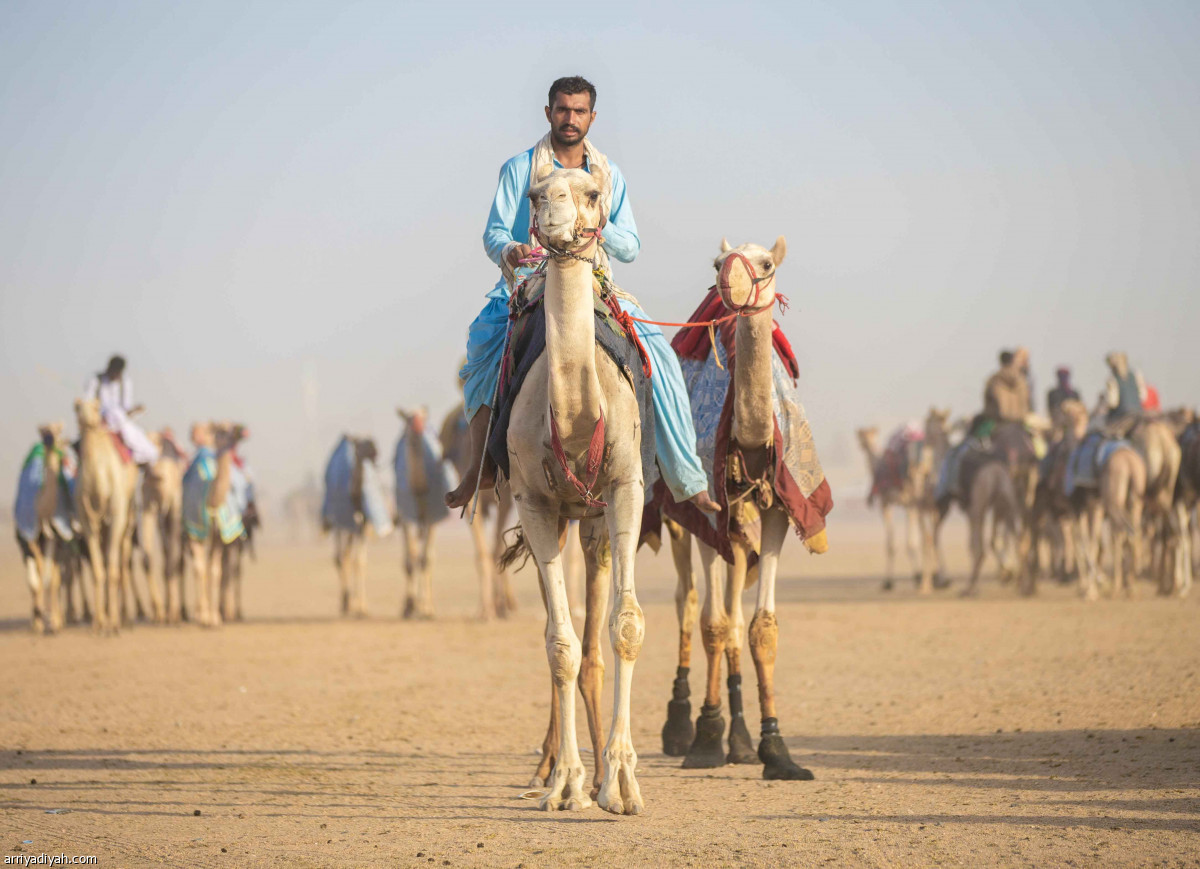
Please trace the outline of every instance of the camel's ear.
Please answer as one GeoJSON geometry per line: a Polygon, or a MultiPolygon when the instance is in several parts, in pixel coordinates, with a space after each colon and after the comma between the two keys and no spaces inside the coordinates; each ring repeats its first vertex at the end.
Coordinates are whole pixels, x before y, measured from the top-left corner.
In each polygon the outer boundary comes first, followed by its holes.
{"type": "Polygon", "coordinates": [[[74,403],[74,408],[77,413],[81,410],[84,404],[83,399],[77,399],[74,403]]]}
{"type": "Polygon", "coordinates": [[[776,240],[774,245],[771,250],[771,255],[776,267],[781,265],[786,255],[786,242],[784,236],[780,235],[776,240]]]}
{"type": "Polygon", "coordinates": [[[552,163],[542,165],[539,169],[535,180],[539,183],[545,180],[556,169],[552,163]]]}
{"type": "Polygon", "coordinates": [[[396,410],[398,416],[403,419],[407,421],[411,416],[401,407],[397,407],[396,410]]]}
{"type": "Polygon", "coordinates": [[[720,249],[723,254],[733,249],[724,236],[721,241],[720,249]]]}

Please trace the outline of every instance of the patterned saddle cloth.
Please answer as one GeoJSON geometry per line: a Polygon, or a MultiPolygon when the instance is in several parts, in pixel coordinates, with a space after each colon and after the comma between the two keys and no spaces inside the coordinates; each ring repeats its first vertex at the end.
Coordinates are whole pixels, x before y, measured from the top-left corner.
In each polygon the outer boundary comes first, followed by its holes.
{"type": "Polygon", "coordinates": [[[1064,493],[1070,497],[1076,489],[1085,488],[1093,489],[1098,487],[1100,473],[1111,456],[1121,448],[1132,448],[1132,444],[1127,440],[1108,437],[1103,432],[1089,432],[1072,453],[1068,461],[1064,483],[1064,493]]]}

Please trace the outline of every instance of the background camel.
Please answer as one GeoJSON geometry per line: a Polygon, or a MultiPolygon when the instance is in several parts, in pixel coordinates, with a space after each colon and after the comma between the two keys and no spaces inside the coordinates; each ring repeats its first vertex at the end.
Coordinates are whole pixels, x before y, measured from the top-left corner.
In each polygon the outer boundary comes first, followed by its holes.
{"type": "MultiPolygon", "coordinates": [[[[63,437],[61,423],[39,426],[39,440],[23,462],[14,511],[17,529],[17,541],[21,550],[32,601],[31,629],[36,633],[57,632],[64,622],[60,589],[63,561],[69,562],[73,536],[71,525],[70,494],[64,465],[70,448],[63,437]]],[[[72,476],[75,470],[72,466],[68,471],[72,476]]]]}
{"type": "MultiPolygon", "coordinates": [[[[473,520],[468,513],[480,588],[480,611],[483,619],[494,617],[505,618],[516,611],[516,600],[507,570],[498,568],[496,557],[503,549],[502,536],[508,524],[513,502],[507,486],[497,486],[477,493],[478,502],[473,520]],[[490,533],[486,527],[489,521],[494,523],[490,533]]],[[[470,433],[464,411],[464,406],[461,402],[444,418],[439,437],[443,457],[451,463],[460,478],[478,471],[470,462],[470,433]]]]}
{"type": "Polygon", "coordinates": [[[1147,417],[1139,421],[1129,433],[1129,439],[1146,463],[1145,508],[1144,517],[1148,535],[1145,539],[1152,554],[1151,575],[1157,581],[1160,594],[1170,594],[1185,582],[1182,559],[1174,556],[1182,552],[1179,542],[1187,531],[1186,515],[1175,511],[1176,486],[1180,471],[1182,453],[1175,431],[1165,418],[1147,417]]]}
{"type": "Polygon", "coordinates": [[[97,631],[115,633],[119,631],[121,618],[120,589],[130,584],[128,569],[131,557],[133,528],[133,503],[137,478],[137,466],[119,454],[112,435],[102,422],[98,402],[94,400],[77,400],[75,406],[80,434],[80,467],[74,495],[75,515],[86,543],[95,587],[93,624],[97,631]]]}
{"type": "Polygon", "coordinates": [[[438,443],[427,433],[427,411],[423,408],[410,412],[398,407],[397,412],[405,424],[394,455],[395,492],[398,520],[405,547],[404,563],[406,583],[402,617],[432,618],[434,614],[432,582],[435,525],[450,516],[443,496],[455,485],[449,476],[438,443]]]}
{"type": "MultiPolygon", "coordinates": [[[[636,775],[637,758],[629,725],[633,671],[644,637],[644,621],[635,591],[634,564],[643,500],[640,421],[638,403],[621,370],[596,343],[591,253],[601,221],[605,175],[599,165],[591,171],[541,169],[529,192],[538,238],[548,254],[544,289],[545,349],[526,376],[514,400],[507,437],[511,487],[521,521],[523,538],[538,566],[547,610],[546,651],[555,692],[559,726],[554,766],[540,805],[544,810],[580,810],[591,804],[576,738],[575,693],[582,667],[585,704],[592,693],[589,711],[598,705],[603,668],[598,642],[584,650],[572,624],[560,552],[567,517],[580,517],[585,551],[590,548],[585,639],[597,639],[609,593],[610,567],[615,577],[615,600],[608,626],[616,660],[616,687],[611,734],[603,750],[604,774],[596,799],[601,807],[613,813],[640,814],[644,806],[636,775]],[[561,445],[561,463],[550,445],[561,445]]],[[[600,724],[596,715],[593,739],[600,724]]]]}
{"type": "Polygon", "coordinates": [[[1194,411],[1184,411],[1177,419],[1178,437],[1181,449],[1181,466],[1176,486],[1175,501],[1176,520],[1180,527],[1175,557],[1178,561],[1178,576],[1174,591],[1180,598],[1189,595],[1196,567],[1193,562],[1193,548],[1195,544],[1192,533],[1195,523],[1191,521],[1200,501],[1200,424],[1196,420],[1194,411]]]}
{"type": "Polygon", "coordinates": [[[180,623],[182,611],[181,577],[183,532],[182,517],[182,479],[189,460],[176,442],[171,431],[167,429],[160,432],[152,432],[147,435],[159,451],[159,458],[146,469],[142,483],[141,509],[138,528],[138,545],[141,552],[141,563],[156,622],[168,621],[173,624],[180,623]]]}
{"type": "Polygon", "coordinates": [[[183,516],[195,584],[196,618],[201,625],[215,627],[234,617],[234,601],[230,579],[223,570],[228,547],[236,545],[245,532],[240,505],[232,495],[234,450],[246,433],[244,426],[224,422],[198,425],[192,429],[198,450],[183,479],[183,516]]]}
{"type": "Polygon", "coordinates": [[[343,435],[331,456],[325,470],[325,492],[321,510],[322,526],[333,533],[335,552],[334,559],[340,581],[340,610],[342,615],[366,616],[366,538],[372,532],[381,537],[391,533],[393,526],[389,511],[384,502],[376,463],[377,448],[372,438],[343,435]]]}
{"type": "MultiPolygon", "coordinates": [[[[1111,561],[1113,573],[1112,593],[1132,594],[1133,588],[1126,562],[1127,548],[1131,569],[1135,571],[1140,559],[1141,537],[1141,516],[1145,499],[1147,473],[1145,463],[1140,454],[1125,441],[1114,443],[1097,457],[1098,487],[1076,485],[1070,495],[1077,517],[1075,535],[1082,593],[1087,600],[1095,601],[1099,596],[1103,529],[1107,523],[1111,544],[1111,561]]],[[[1070,400],[1063,403],[1061,410],[1077,441],[1082,442],[1088,426],[1087,409],[1079,402],[1070,400]]]]}

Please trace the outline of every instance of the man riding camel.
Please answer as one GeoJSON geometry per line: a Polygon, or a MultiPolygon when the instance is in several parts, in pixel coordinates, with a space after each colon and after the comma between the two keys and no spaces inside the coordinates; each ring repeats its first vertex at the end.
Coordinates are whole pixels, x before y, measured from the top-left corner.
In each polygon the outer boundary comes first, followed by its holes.
{"type": "Polygon", "coordinates": [[[133,403],[132,381],[125,370],[126,362],[122,356],[114,355],[110,359],[105,370],[93,376],[84,387],[84,399],[98,401],[102,418],[107,428],[118,435],[121,441],[129,450],[135,463],[141,465],[153,463],[159,458],[160,451],[131,417],[141,412],[144,407],[133,403]]]}
{"type": "MultiPolygon", "coordinates": [[[[487,295],[487,303],[469,329],[467,361],[459,374],[464,384],[465,412],[470,424],[472,457],[470,467],[477,470],[483,462],[482,474],[466,473],[459,486],[444,497],[448,507],[467,506],[476,490],[477,477],[483,489],[494,486],[495,468],[484,456],[488,429],[505,344],[511,286],[522,263],[532,253],[528,191],[531,180],[542,166],[581,169],[590,173],[593,165],[600,167],[609,180],[602,208],[603,243],[600,247],[600,266],[610,277],[609,257],[631,263],[641,248],[625,180],[619,169],[586,138],[595,117],[596,88],[578,76],[558,79],[551,85],[545,115],[551,129],[536,145],[507,161],[501,169],[498,186],[483,238],[486,254],[502,270],[502,277],[487,295]]],[[[659,327],[635,322],[637,334],[649,352],[653,373],[651,380],[655,418],[655,445],[659,469],[675,501],[689,500],[707,513],[720,510],[708,495],[708,480],[696,452],[696,439],[689,402],[678,360],[659,327]]],[[[649,319],[636,303],[621,297],[620,307],[634,317],[649,319]]]]}
{"type": "Polygon", "coordinates": [[[1106,423],[1111,426],[1122,427],[1142,415],[1147,396],[1147,387],[1140,371],[1131,368],[1124,352],[1111,352],[1106,357],[1106,362],[1112,374],[1106,382],[1102,403],[1106,411],[1106,423]]]}

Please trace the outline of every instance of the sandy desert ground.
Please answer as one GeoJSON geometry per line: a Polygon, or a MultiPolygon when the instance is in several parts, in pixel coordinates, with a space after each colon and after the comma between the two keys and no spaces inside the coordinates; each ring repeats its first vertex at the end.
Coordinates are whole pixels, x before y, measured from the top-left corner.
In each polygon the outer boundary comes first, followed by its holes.
{"type": "MultiPolygon", "coordinates": [[[[56,637],[34,637],[27,628],[28,600],[14,544],[0,564],[0,653],[6,662],[0,719],[0,852],[95,854],[103,865],[291,866],[826,865],[1200,865],[1200,602],[1157,599],[1144,584],[1139,599],[1085,605],[1069,590],[1044,584],[1037,599],[1022,600],[990,578],[980,600],[920,599],[907,582],[888,595],[880,591],[881,531],[862,508],[840,506],[831,519],[832,553],[816,559],[789,543],[781,577],[780,718],[794,757],[817,774],[814,782],[764,783],[756,766],[687,772],[661,753],[659,738],[675,664],[673,582],[667,557],[639,556],[639,587],[648,635],[634,683],[634,729],[646,815],[616,818],[598,810],[547,815],[523,798],[544,727],[548,696],[540,607],[531,570],[517,576],[523,610],[510,622],[479,624],[467,536],[446,526],[439,537],[436,622],[400,622],[399,542],[376,541],[370,552],[370,620],[336,619],[336,584],[327,543],[266,540],[247,576],[247,622],[218,629],[137,627],[114,639],[98,639],[78,627],[56,637]]],[[[963,528],[957,522],[948,532],[949,565],[961,580],[963,528]]],[[[747,687],[747,719],[759,719],[752,686],[747,687]]],[[[703,660],[697,655],[691,676],[695,702],[703,660]]]]}

